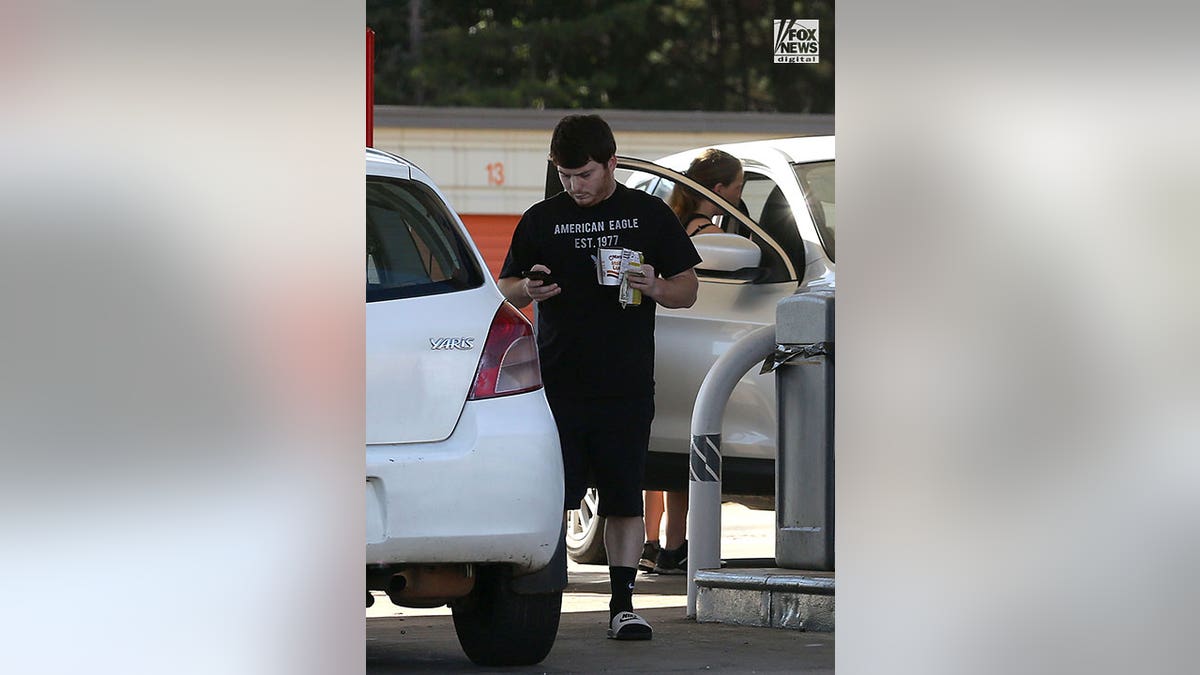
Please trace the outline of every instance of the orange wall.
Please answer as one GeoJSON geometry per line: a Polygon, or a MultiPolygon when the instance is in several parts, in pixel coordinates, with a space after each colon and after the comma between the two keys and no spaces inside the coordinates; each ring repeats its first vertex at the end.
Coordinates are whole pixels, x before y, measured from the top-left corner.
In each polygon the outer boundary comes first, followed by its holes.
{"type": "Polygon", "coordinates": [[[493,278],[498,278],[505,257],[516,225],[520,219],[518,215],[459,214],[475,243],[482,253],[493,278]]]}
{"type": "MultiPolygon", "coordinates": [[[[513,232],[520,219],[520,215],[458,214],[483,256],[494,279],[498,277],[510,244],[513,232]]],[[[521,310],[532,321],[532,304],[521,310]]]]}

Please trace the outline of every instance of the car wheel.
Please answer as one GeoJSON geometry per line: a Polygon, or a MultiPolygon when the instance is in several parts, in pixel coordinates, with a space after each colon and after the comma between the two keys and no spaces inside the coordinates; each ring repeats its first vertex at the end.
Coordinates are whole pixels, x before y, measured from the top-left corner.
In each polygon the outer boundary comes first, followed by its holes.
{"type": "Polygon", "coordinates": [[[607,564],[607,559],[604,544],[604,519],[597,515],[598,495],[594,488],[589,488],[580,504],[580,508],[567,512],[566,535],[566,546],[569,557],[575,562],[583,564],[607,564]]]}
{"type": "Polygon", "coordinates": [[[479,568],[475,586],[470,595],[451,604],[454,625],[461,646],[471,662],[483,666],[508,666],[537,664],[544,659],[555,642],[561,613],[562,592],[535,594],[517,594],[512,590],[511,571],[506,568],[479,568]]]}

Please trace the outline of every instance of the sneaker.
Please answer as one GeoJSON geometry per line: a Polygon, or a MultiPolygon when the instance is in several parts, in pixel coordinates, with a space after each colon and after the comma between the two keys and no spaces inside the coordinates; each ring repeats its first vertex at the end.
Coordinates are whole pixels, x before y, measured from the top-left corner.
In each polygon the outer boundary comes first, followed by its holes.
{"type": "Polygon", "coordinates": [[[653,573],[664,574],[685,574],[687,571],[687,541],[685,540],[678,548],[673,550],[662,548],[659,553],[653,568],[653,573]]]}
{"type": "Polygon", "coordinates": [[[651,640],[653,632],[651,626],[639,615],[630,611],[620,611],[612,619],[607,634],[607,638],[619,640],[651,640]]]}
{"type": "Polygon", "coordinates": [[[642,555],[638,565],[638,569],[647,572],[651,572],[654,568],[661,550],[661,546],[658,542],[648,541],[644,543],[642,555]]]}

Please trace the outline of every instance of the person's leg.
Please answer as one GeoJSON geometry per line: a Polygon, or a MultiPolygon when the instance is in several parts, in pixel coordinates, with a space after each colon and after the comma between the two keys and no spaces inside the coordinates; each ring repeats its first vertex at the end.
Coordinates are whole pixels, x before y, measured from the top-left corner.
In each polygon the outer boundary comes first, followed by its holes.
{"type": "Polygon", "coordinates": [[[633,612],[632,599],[638,564],[646,535],[642,486],[646,453],[653,410],[653,400],[622,400],[607,402],[602,409],[593,409],[593,419],[608,420],[609,426],[602,432],[596,433],[589,448],[596,460],[593,464],[599,496],[598,514],[605,518],[606,525],[604,542],[608,559],[611,591],[609,637],[620,639],[651,639],[652,630],[642,617],[633,612]],[[612,424],[611,420],[620,420],[620,424],[612,424]]]}
{"type": "Polygon", "coordinates": [[[658,574],[685,574],[687,569],[686,513],[688,496],[686,492],[667,492],[666,497],[666,537],[653,566],[651,572],[658,574]]]}
{"type": "Polygon", "coordinates": [[[686,491],[673,491],[665,493],[666,531],[664,546],[670,549],[676,549],[681,546],[686,539],[687,516],[688,506],[688,495],[686,491]]]}
{"type": "Polygon", "coordinates": [[[640,516],[622,516],[608,515],[605,522],[605,543],[609,564],[611,598],[610,603],[610,627],[608,633],[609,638],[641,640],[651,639],[652,629],[644,619],[633,611],[633,595],[638,561],[641,556],[644,532],[644,519],[640,516]]]}
{"type": "Polygon", "coordinates": [[[643,517],[606,516],[604,538],[610,573],[611,598],[610,603],[610,620],[621,612],[633,612],[632,598],[637,567],[642,551],[644,528],[643,517]]]}
{"type": "Polygon", "coordinates": [[[587,489],[588,455],[588,429],[586,423],[580,424],[588,419],[588,411],[578,405],[565,401],[548,400],[554,417],[559,437],[564,469],[564,511],[578,509],[587,489]]]}
{"type": "Polygon", "coordinates": [[[660,535],[662,520],[664,512],[664,493],[660,491],[647,491],[643,492],[645,520],[645,542],[642,547],[641,556],[637,566],[639,570],[649,572],[653,571],[661,547],[660,542],[660,535]]]}
{"type": "Polygon", "coordinates": [[[619,516],[611,515],[606,517],[604,538],[606,551],[610,567],[614,566],[635,568],[639,560],[642,550],[644,530],[644,522],[642,516],[619,516]]]}
{"type": "Polygon", "coordinates": [[[664,513],[664,491],[644,491],[645,541],[658,543],[660,539],[661,524],[664,513]]]}

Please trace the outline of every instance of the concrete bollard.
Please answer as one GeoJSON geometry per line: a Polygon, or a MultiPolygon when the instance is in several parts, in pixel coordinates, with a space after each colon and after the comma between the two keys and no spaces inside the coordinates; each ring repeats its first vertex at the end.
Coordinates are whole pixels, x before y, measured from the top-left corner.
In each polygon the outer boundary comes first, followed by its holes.
{"type": "Polygon", "coordinates": [[[741,338],[716,360],[703,381],[698,392],[692,415],[689,471],[688,554],[687,617],[696,617],[697,589],[695,579],[697,570],[720,568],[721,512],[721,423],[729,397],[740,379],[751,368],[771,355],[775,348],[775,325],[759,327],[741,338]]]}

